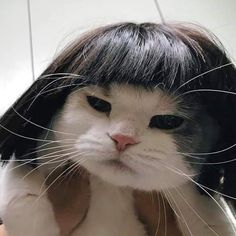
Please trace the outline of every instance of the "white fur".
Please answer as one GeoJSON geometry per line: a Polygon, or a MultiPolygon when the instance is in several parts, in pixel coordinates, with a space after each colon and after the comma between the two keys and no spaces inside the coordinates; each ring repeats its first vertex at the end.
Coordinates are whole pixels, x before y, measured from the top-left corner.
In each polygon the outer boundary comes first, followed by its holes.
{"type": "Polygon", "coordinates": [[[8,236],[59,236],[59,228],[54,218],[53,210],[51,204],[48,200],[46,194],[41,195],[45,189],[43,184],[44,180],[43,176],[37,171],[31,172],[33,173],[25,177],[32,169],[25,166],[18,167],[13,161],[4,168],[1,178],[0,187],[1,190],[0,195],[0,214],[6,228],[8,236]]]}
{"type": "Polygon", "coordinates": [[[101,180],[95,177],[91,177],[91,198],[90,207],[87,215],[85,220],[82,224],[71,236],[94,236],[92,235],[101,236],[145,236],[146,234],[143,226],[138,220],[134,210],[133,201],[132,191],[129,189],[117,187],[101,180]]]}
{"type": "MultiPolygon", "coordinates": [[[[109,98],[104,94],[102,89],[95,87],[84,88],[69,95],[63,109],[55,117],[52,128],[65,133],[56,133],[50,139],[54,138],[58,146],[68,144],[72,153],[70,158],[84,167],[94,176],[91,180],[91,202],[87,217],[78,229],[74,232],[72,236],[119,236],[145,236],[144,228],[138,221],[135,215],[130,187],[143,190],[162,190],[166,193],[167,197],[171,194],[170,202],[177,215],[179,215],[178,221],[184,235],[197,235],[201,236],[212,235],[231,236],[235,235],[230,222],[222,212],[222,210],[212,199],[202,196],[195,190],[188,178],[196,172],[185,163],[182,155],[178,154],[176,144],[170,132],[148,128],[151,117],[160,114],[182,114],[178,107],[178,102],[160,90],[149,92],[143,89],[138,89],[131,86],[121,86],[115,85],[111,87],[109,98]],[[135,137],[139,143],[128,148],[123,153],[118,153],[114,143],[110,136],[116,133],[135,137]],[[110,116],[96,111],[90,107],[86,100],[87,95],[96,96],[111,103],[112,109],[110,116]],[[127,168],[122,168],[107,164],[108,160],[120,160],[127,168]],[[74,142],[70,145],[68,133],[74,133],[74,142]],[[217,233],[213,232],[207,225],[211,225],[217,233]],[[181,192],[176,192],[176,188],[181,192]]],[[[34,172],[26,178],[21,178],[30,171],[25,166],[12,171],[8,170],[15,166],[13,163],[7,165],[3,175],[0,199],[1,203],[1,214],[10,236],[37,236],[41,235],[48,236],[59,236],[58,227],[54,219],[52,208],[45,194],[37,203],[37,207],[35,211],[34,203],[40,194],[41,187],[44,179],[41,173],[49,172],[48,165],[44,165],[40,172],[34,172]]],[[[56,166],[63,163],[65,155],[58,158],[62,161],[49,167],[56,166]]],[[[50,153],[50,149],[39,154],[50,153]]],[[[62,147],[62,153],[67,153],[62,147]]]]}

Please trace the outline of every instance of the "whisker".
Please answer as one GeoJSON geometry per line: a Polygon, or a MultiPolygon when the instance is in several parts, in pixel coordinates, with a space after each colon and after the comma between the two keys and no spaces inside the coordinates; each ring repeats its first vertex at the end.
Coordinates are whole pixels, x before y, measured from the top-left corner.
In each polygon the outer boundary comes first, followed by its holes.
{"type": "Polygon", "coordinates": [[[23,119],[29,123],[44,130],[49,131],[55,133],[63,134],[67,135],[76,136],[76,134],[74,133],[69,133],[56,130],[47,128],[48,127],[45,127],[31,121],[22,115],[12,106],[13,107],[11,107],[14,112],[23,119]]]}
{"type": "Polygon", "coordinates": [[[19,134],[15,133],[17,132],[12,131],[0,124],[0,127],[12,134],[18,137],[23,138],[25,139],[34,141],[47,142],[54,141],[52,140],[48,140],[36,138],[26,136],[19,134]]]}
{"type": "Polygon", "coordinates": [[[188,84],[194,80],[196,80],[196,79],[201,77],[205,75],[215,71],[231,65],[233,65],[233,63],[231,62],[226,64],[225,64],[214,68],[200,74],[192,78],[181,85],[174,91],[174,94],[178,91],[183,87],[188,84]]]}
{"type": "Polygon", "coordinates": [[[171,194],[170,191],[169,192],[166,188],[165,191],[169,193],[169,197],[171,198],[175,205],[177,209],[181,216],[182,222],[186,225],[187,229],[191,236],[193,236],[192,231],[191,231],[189,226],[185,218],[183,213],[177,203],[174,198],[171,194]]]}
{"type": "Polygon", "coordinates": [[[196,162],[192,161],[194,162],[188,161],[183,161],[186,163],[200,165],[217,165],[231,163],[235,161],[236,161],[236,158],[232,158],[234,159],[224,161],[214,162],[196,162]]]}
{"type": "Polygon", "coordinates": [[[160,195],[162,200],[163,205],[164,217],[164,235],[166,236],[167,234],[167,216],[165,202],[162,194],[160,191],[160,195]]]}
{"type": "MultiPolygon", "coordinates": [[[[57,184],[60,185],[67,177],[68,179],[69,172],[70,174],[72,170],[73,171],[76,171],[77,167],[78,169],[77,163],[74,163],[68,167],[67,170],[67,171],[64,175],[60,177],[61,181],[57,184]]],[[[73,174],[75,172],[72,173],[73,174]]]]}
{"type": "MultiPolygon", "coordinates": [[[[204,185],[198,183],[191,178],[191,175],[188,175],[186,174],[182,171],[172,166],[170,167],[167,166],[169,165],[159,162],[158,163],[160,164],[174,173],[175,173],[187,179],[198,186],[214,201],[224,214],[225,216],[226,214],[227,219],[231,222],[226,212],[224,210],[219,204],[205,189],[209,190],[215,193],[225,197],[229,198],[233,200],[236,200],[236,198],[220,192],[210,188],[204,185]]],[[[136,159],[136,161],[138,161],[142,163],[147,165],[147,163],[142,161],[143,160],[136,159]]],[[[233,227],[234,232],[236,232],[234,228],[231,223],[232,229],[233,227]]],[[[151,165],[151,167],[155,168],[155,166],[151,165]]]]}
{"type": "MultiPolygon", "coordinates": [[[[69,170],[67,169],[71,167],[66,168],[56,179],[55,177],[55,181],[54,179],[51,184],[42,192],[36,200],[35,203],[36,204],[40,199],[49,189],[54,183],[57,183],[55,182],[69,170]]],[[[81,164],[82,161],[81,162],[77,162],[77,164],[81,164]]],[[[43,184],[41,187],[42,189],[43,184]]],[[[82,160],[84,161],[85,161],[87,160],[82,160]]]]}
{"type": "Polygon", "coordinates": [[[174,188],[177,193],[182,199],[185,203],[194,213],[209,229],[210,230],[216,235],[219,236],[221,236],[205,221],[198,213],[191,205],[184,197],[180,191],[179,192],[178,188],[174,187],[174,188]]]}
{"type": "Polygon", "coordinates": [[[196,153],[183,153],[181,154],[194,155],[200,155],[198,156],[203,155],[213,155],[217,154],[222,153],[231,149],[235,147],[236,147],[236,143],[228,147],[217,151],[211,152],[196,153]]]}
{"type": "MultiPolygon", "coordinates": [[[[57,170],[62,167],[62,166],[68,162],[68,160],[64,160],[61,164],[58,165],[54,168],[53,169],[45,178],[41,186],[40,191],[41,193],[42,191],[42,190],[45,185],[47,181],[54,172],[55,174],[56,170],[57,170]]],[[[65,169],[68,170],[68,168],[65,169]]],[[[43,193],[42,194],[43,196],[43,193]]]]}
{"type": "Polygon", "coordinates": [[[56,76],[65,76],[63,77],[67,76],[66,77],[70,76],[68,77],[73,77],[78,78],[76,77],[80,77],[82,76],[77,74],[71,73],[54,73],[50,74],[42,75],[38,78],[38,80],[49,79],[55,79],[51,77],[56,76]]]}
{"type": "Polygon", "coordinates": [[[193,89],[195,90],[190,90],[185,92],[178,96],[179,97],[189,94],[197,92],[213,92],[227,94],[232,95],[236,95],[236,92],[229,91],[225,90],[211,89],[193,89]]]}
{"type": "MultiPolygon", "coordinates": [[[[27,111],[31,108],[33,104],[37,99],[41,94],[42,96],[42,92],[53,84],[59,81],[60,80],[61,80],[69,77],[67,76],[62,76],[64,77],[60,77],[54,80],[43,87],[34,98],[30,104],[29,105],[27,109],[27,111]]],[[[58,89],[58,88],[59,87],[55,88],[58,89]]]]}
{"type": "Polygon", "coordinates": [[[174,208],[173,204],[170,200],[169,198],[171,198],[167,195],[169,194],[164,190],[162,190],[162,191],[165,196],[165,198],[168,202],[171,207],[171,208],[176,216],[177,218],[178,216],[178,220],[179,219],[183,222],[182,218],[181,217],[176,211],[174,208]]]}
{"type": "Polygon", "coordinates": [[[212,194],[210,194],[206,191],[204,187],[203,187],[198,183],[191,178],[189,177],[183,172],[177,168],[176,168],[173,166],[169,167],[165,164],[162,165],[164,166],[168,169],[174,173],[175,173],[182,176],[183,177],[185,177],[190,181],[195,184],[200,188],[210,197],[223,213],[225,215],[229,222],[231,226],[231,227],[235,234],[236,234],[236,230],[225,210],[223,208],[216,200],[215,198],[210,195],[212,194]]]}
{"type": "MultiPolygon", "coordinates": [[[[50,172],[45,179],[42,185],[44,185],[49,178],[49,177],[59,168],[57,167],[53,169],[54,170],[50,172]]],[[[78,154],[81,155],[85,153],[80,153],[77,151],[75,152],[69,153],[68,156],[72,154],[76,153],[76,155],[73,155],[69,158],[72,158],[76,156],[78,156],[78,154]]],[[[82,161],[84,159],[83,157],[82,161]]],[[[42,190],[41,188],[40,191],[42,190]]],[[[66,161],[68,161],[67,159],[66,161]]]]}
{"type": "MultiPolygon", "coordinates": [[[[183,172],[182,171],[180,172],[184,173],[184,175],[185,177],[192,181],[194,181],[194,183],[197,182],[195,183],[199,185],[197,186],[201,186],[201,187],[206,189],[210,191],[220,195],[227,198],[234,200],[236,200],[236,197],[235,197],[225,194],[213,189],[206,186],[195,181],[191,178],[190,179],[191,175],[188,175],[183,172]]],[[[167,164],[160,163],[160,164],[165,165],[167,164]]],[[[177,174],[183,175],[183,174],[180,173],[177,174]]]]}
{"type": "MultiPolygon", "coordinates": [[[[24,162],[24,160],[22,160],[23,163],[12,168],[7,171],[11,171],[13,170],[21,167],[30,163],[32,163],[32,161],[39,160],[47,159],[57,156],[61,156],[61,154],[53,155],[51,155],[59,152],[58,151],[54,152],[47,154],[44,155],[36,158],[30,159],[25,159],[30,161],[24,162]]],[[[73,148],[69,149],[67,150],[72,150],[73,148]]],[[[66,150],[61,150],[61,152],[64,151],[66,150]]],[[[20,160],[19,161],[20,163],[20,160]]]]}
{"type": "Polygon", "coordinates": [[[65,88],[69,88],[69,87],[82,85],[85,83],[73,83],[71,84],[59,86],[55,88],[49,89],[41,93],[40,95],[43,95],[48,94],[49,96],[50,92],[54,92],[53,91],[65,88]]]}
{"type": "Polygon", "coordinates": [[[81,163],[84,163],[86,160],[86,158],[82,158],[79,162],[79,163],[76,162],[72,164],[73,168],[69,171],[66,173],[64,174],[68,177],[66,178],[70,178],[67,180],[70,181],[73,177],[74,174],[78,174],[80,177],[83,172],[82,168],[81,167],[81,163]],[[71,173],[72,171],[72,175],[71,173]]]}
{"type": "Polygon", "coordinates": [[[229,198],[233,200],[236,200],[236,197],[235,197],[225,194],[213,189],[199,183],[197,183],[198,185],[210,191],[220,195],[224,197],[229,198]]]}
{"type": "MultiPolygon", "coordinates": [[[[75,173],[79,170],[77,169],[80,169],[80,167],[77,162],[76,162],[72,164],[73,168],[65,174],[68,176],[70,177],[68,178],[72,178],[74,173],[75,173]]],[[[85,161],[85,158],[84,158],[83,159],[82,158],[80,162],[81,164],[84,159],[85,161]]]]}
{"type": "MultiPolygon", "coordinates": [[[[45,186],[45,181],[46,183],[45,179],[41,185],[40,189],[40,193],[36,200],[34,201],[34,205],[36,205],[43,196],[54,183],[63,175],[65,171],[67,171],[68,168],[66,168],[51,184],[42,191],[42,190],[45,186]]],[[[59,164],[56,168],[58,168],[64,165],[68,160],[65,160],[59,164]]],[[[55,169],[55,167],[53,170],[54,173],[55,169]]]]}
{"type": "Polygon", "coordinates": [[[46,165],[55,163],[60,162],[61,164],[62,161],[61,160],[57,161],[54,160],[58,160],[58,157],[51,160],[47,160],[49,161],[40,164],[36,167],[34,168],[30,171],[24,176],[23,175],[22,180],[26,180],[24,179],[26,178],[31,174],[41,168],[41,167],[46,165]]]}
{"type": "Polygon", "coordinates": [[[160,226],[161,218],[161,211],[160,207],[161,209],[160,200],[160,196],[158,193],[158,209],[159,207],[158,212],[158,219],[157,226],[155,232],[155,236],[157,236],[160,226]]]}
{"type": "Polygon", "coordinates": [[[62,154],[66,151],[74,150],[75,149],[72,145],[72,147],[58,150],[56,151],[50,152],[41,156],[35,158],[35,160],[40,160],[47,159],[49,157],[50,158],[52,154],[56,154],[60,153],[58,154],[62,153],[62,154]]]}
{"type": "MultiPolygon", "coordinates": [[[[42,152],[51,150],[55,149],[59,149],[67,147],[71,147],[71,148],[75,145],[70,144],[66,144],[64,145],[56,146],[40,149],[36,150],[32,152],[27,153],[17,158],[19,159],[23,159],[25,157],[29,156],[33,154],[42,152]]],[[[63,151],[62,149],[61,151],[63,151]]],[[[25,158],[24,160],[26,160],[25,158]]],[[[10,159],[9,161],[11,161],[10,159]]]]}
{"type": "MultiPolygon", "coordinates": [[[[189,164],[204,165],[214,165],[225,164],[230,163],[236,161],[236,158],[235,158],[228,160],[224,161],[210,162],[203,162],[191,161],[187,161],[183,160],[184,162],[189,164]]],[[[172,158],[180,158],[175,156],[176,154],[185,156],[190,157],[194,159],[206,160],[205,159],[207,158],[205,157],[196,157],[192,155],[184,153],[178,152],[174,153],[175,152],[171,153],[162,153],[168,155],[173,154],[172,158]]],[[[152,156],[145,154],[134,154],[141,157],[151,158],[150,159],[154,160],[158,160],[157,158],[153,158],[152,156]]],[[[149,152],[152,154],[156,155],[156,153],[154,152],[149,152]]],[[[212,154],[216,154],[216,152],[214,153],[210,153],[212,154]]],[[[200,153],[198,154],[202,154],[204,153],[200,153]]],[[[207,153],[204,154],[207,155],[207,153]]]]}
{"type": "Polygon", "coordinates": [[[234,148],[235,146],[236,148],[236,143],[227,147],[226,148],[211,152],[196,152],[198,153],[190,152],[162,152],[154,148],[150,149],[153,151],[148,151],[152,153],[152,152],[156,153],[157,152],[161,154],[172,154],[174,155],[179,154],[195,158],[196,159],[203,159],[204,157],[203,158],[197,157],[195,156],[199,156],[214,155],[219,154],[227,151],[234,148]]]}
{"type": "Polygon", "coordinates": [[[61,143],[66,141],[68,143],[67,141],[74,141],[71,143],[75,143],[73,142],[77,140],[75,139],[62,139],[60,140],[52,140],[51,142],[45,143],[36,147],[35,150],[37,150],[45,146],[56,143],[60,143],[61,141],[61,143]]]}

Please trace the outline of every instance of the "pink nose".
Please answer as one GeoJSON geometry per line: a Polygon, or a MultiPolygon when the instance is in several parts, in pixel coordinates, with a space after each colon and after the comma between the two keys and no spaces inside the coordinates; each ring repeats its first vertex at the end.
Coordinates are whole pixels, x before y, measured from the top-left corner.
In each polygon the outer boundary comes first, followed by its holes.
{"type": "Polygon", "coordinates": [[[115,134],[117,135],[112,135],[111,138],[116,144],[116,147],[118,151],[124,151],[128,146],[133,145],[138,143],[135,139],[134,137],[124,135],[120,134],[115,134]]]}

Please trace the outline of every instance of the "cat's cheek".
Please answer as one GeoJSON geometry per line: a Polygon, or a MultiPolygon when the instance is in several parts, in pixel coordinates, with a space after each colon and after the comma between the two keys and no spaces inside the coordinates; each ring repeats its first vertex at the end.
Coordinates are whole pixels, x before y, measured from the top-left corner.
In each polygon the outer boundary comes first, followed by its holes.
{"type": "Polygon", "coordinates": [[[57,139],[62,139],[62,138],[66,139],[73,137],[73,138],[77,136],[78,137],[83,134],[85,134],[91,129],[95,126],[96,129],[96,127],[105,126],[103,125],[107,123],[107,117],[103,114],[101,114],[89,108],[83,104],[80,104],[76,97],[72,95],[70,95],[65,104],[62,110],[57,113],[53,119],[52,125],[52,129],[62,131],[64,132],[58,132],[56,133],[57,139]],[[72,135],[67,135],[70,134],[72,135]]]}

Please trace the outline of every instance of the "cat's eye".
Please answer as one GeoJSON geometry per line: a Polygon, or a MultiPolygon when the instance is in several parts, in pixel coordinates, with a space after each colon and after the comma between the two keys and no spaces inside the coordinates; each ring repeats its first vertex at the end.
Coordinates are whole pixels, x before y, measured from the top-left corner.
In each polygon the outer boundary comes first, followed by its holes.
{"type": "Polygon", "coordinates": [[[111,110],[111,104],[108,102],[99,98],[92,96],[87,96],[87,100],[89,105],[96,110],[100,112],[107,113],[109,113],[111,110]]]}
{"type": "Polygon", "coordinates": [[[156,115],[151,118],[149,125],[150,128],[156,128],[160,129],[167,130],[175,129],[179,127],[183,124],[184,120],[183,118],[178,116],[172,115],[156,115]]]}

